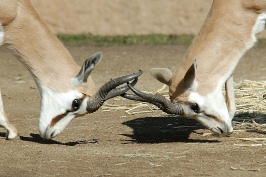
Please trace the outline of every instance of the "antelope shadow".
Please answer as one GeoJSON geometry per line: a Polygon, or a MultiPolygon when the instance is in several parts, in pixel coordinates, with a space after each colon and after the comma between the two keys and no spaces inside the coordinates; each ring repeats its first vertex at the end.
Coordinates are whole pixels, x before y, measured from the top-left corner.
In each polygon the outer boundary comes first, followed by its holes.
{"type": "MultiPolygon", "coordinates": [[[[182,117],[165,116],[167,117],[147,117],[139,118],[121,123],[133,129],[133,134],[123,134],[121,135],[129,137],[132,139],[128,142],[141,143],[155,143],[178,142],[201,143],[218,143],[218,140],[194,139],[190,139],[189,137],[191,133],[199,129],[203,129],[205,128],[195,120],[182,117]]],[[[266,114],[258,113],[247,113],[239,113],[233,118],[234,123],[238,123],[245,122],[252,123],[255,121],[256,123],[261,125],[266,124],[266,114]]],[[[266,131],[260,131],[253,129],[248,130],[248,132],[254,132],[264,134],[266,134],[266,131]]]]}
{"type": "Polygon", "coordinates": [[[20,136],[20,138],[22,141],[26,141],[33,142],[41,144],[53,144],[69,146],[74,146],[78,144],[93,144],[98,143],[98,140],[97,139],[89,140],[81,140],[65,142],[66,143],[61,142],[51,139],[44,139],[38,134],[31,133],[30,136],[31,137],[20,136]]]}
{"type": "MultiPolygon", "coordinates": [[[[30,136],[19,136],[19,139],[22,141],[32,142],[42,144],[52,144],[68,146],[74,146],[80,144],[93,144],[98,143],[98,141],[97,139],[87,140],[81,140],[65,142],[65,143],[57,141],[52,139],[47,139],[49,140],[44,139],[38,134],[31,133],[30,136]]],[[[0,137],[6,137],[6,133],[0,133],[0,137]]]]}
{"type": "Polygon", "coordinates": [[[189,139],[190,134],[196,130],[205,128],[196,121],[195,120],[181,117],[180,117],[170,117],[168,116],[164,117],[147,117],[139,118],[122,123],[122,124],[127,126],[133,129],[133,134],[121,134],[131,138],[130,142],[141,143],[151,143],[149,144],[155,143],[178,142],[187,142],[194,143],[192,142],[211,143],[216,143],[220,141],[216,140],[201,140],[189,139]]]}

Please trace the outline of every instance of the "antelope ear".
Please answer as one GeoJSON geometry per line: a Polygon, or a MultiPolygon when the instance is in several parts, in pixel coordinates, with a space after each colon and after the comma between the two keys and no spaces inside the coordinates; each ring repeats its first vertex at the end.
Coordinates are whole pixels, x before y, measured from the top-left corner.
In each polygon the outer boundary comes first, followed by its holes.
{"type": "Polygon", "coordinates": [[[101,61],[102,56],[102,52],[97,52],[99,53],[96,53],[88,58],[84,63],[81,69],[77,75],[75,76],[75,80],[80,83],[84,83],[87,82],[87,79],[96,65],[101,61]]]}
{"type": "Polygon", "coordinates": [[[151,75],[159,81],[165,84],[169,85],[169,83],[173,75],[171,71],[169,69],[165,68],[154,68],[150,69],[150,71],[151,75]]]}
{"type": "Polygon", "coordinates": [[[186,73],[183,79],[186,89],[187,88],[191,87],[193,84],[195,79],[197,66],[197,60],[194,60],[193,64],[191,66],[186,73]]]}

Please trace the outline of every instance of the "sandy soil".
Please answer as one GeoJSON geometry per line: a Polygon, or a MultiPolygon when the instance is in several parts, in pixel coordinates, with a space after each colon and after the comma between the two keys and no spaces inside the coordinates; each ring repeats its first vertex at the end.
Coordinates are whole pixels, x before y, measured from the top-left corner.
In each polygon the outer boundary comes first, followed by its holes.
{"type": "MultiPolygon", "coordinates": [[[[42,141],[38,135],[38,120],[40,96],[31,76],[21,63],[5,48],[0,47],[0,78],[0,86],[2,91],[6,111],[10,119],[19,130],[21,139],[12,141],[5,140],[5,131],[1,128],[0,137],[1,154],[0,159],[0,176],[232,176],[236,177],[253,176],[266,176],[266,145],[243,147],[237,145],[245,144],[249,145],[253,142],[244,142],[236,138],[240,137],[265,137],[265,132],[252,132],[236,131],[229,137],[217,137],[210,134],[193,120],[177,117],[163,117],[160,111],[133,115],[129,115],[122,111],[105,112],[101,110],[93,114],[75,119],[62,134],[50,141],[42,141]]],[[[81,64],[86,57],[97,51],[103,51],[104,59],[97,67],[93,73],[93,77],[98,87],[112,78],[134,72],[142,68],[145,73],[140,79],[136,88],[153,92],[162,86],[147,73],[150,67],[168,67],[174,71],[186,50],[187,46],[167,46],[131,46],[109,47],[91,47],[85,46],[69,47],[70,51],[76,59],[77,63],[81,64]]],[[[266,50],[262,48],[253,48],[244,58],[238,66],[235,73],[236,82],[242,79],[265,80],[266,57],[266,50]]],[[[120,100],[120,104],[133,103],[130,101],[120,100]]],[[[266,123],[266,115],[262,115],[265,120],[266,123]]]]}

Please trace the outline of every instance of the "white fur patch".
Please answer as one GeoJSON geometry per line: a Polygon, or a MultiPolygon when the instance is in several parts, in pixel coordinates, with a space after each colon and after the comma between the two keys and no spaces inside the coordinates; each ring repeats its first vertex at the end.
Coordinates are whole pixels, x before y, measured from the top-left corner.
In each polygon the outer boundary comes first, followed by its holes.
{"type": "Polygon", "coordinates": [[[5,115],[4,116],[4,111],[2,99],[1,92],[0,93],[0,126],[6,124],[5,115]]]}
{"type": "Polygon", "coordinates": [[[45,138],[51,138],[51,135],[55,136],[56,135],[63,131],[68,124],[69,124],[72,119],[78,115],[87,113],[86,108],[87,99],[83,100],[82,105],[81,105],[79,110],[75,112],[67,112],[72,110],[72,103],[74,99],[79,99],[83,97],[83,94],[73,90],[68,91],[70,92],[62,93],[57,93],[45,87],[41,87],[41,94],[42,98],[41,103],[41,110],[39,124],[39,128],[41,136],[45,138]],[[52,119],[58,116],[65,114],[66,113],[67,113],[60,121],[53,126],[51,128],[51,123],[52,119]]]}
{"type": "Polygon", "coordinates": [[[254,26],[253,25],[253,30],[252,30],[254,35],[256,35],[260,33],[265,30],[265,23],[266,17],[266,13],[263,13],[259,15],[254,26]]]}
{"type": "Polygon", "coordinates": [[[0,22],[0,47],[3,43],[4,39],[4,33],[3,28],[0,22]]]}
{"type": "Polygon", "coordinates": [[[191,91],[194,91],[198,89],[198,85],[199,85],[197,81],[195,79],[190,88],[191,91]]]}
{"type": "Polygon", "coordinates": [[[189,96],[188,101],[192,103],[196,103],[200,106],[200,111],[204,111],[202,113],[198,114],[196,119],[200,121],[201,123],[210,129],[217,129],[217,127],[224,129],[231,130],[232,129],[231,122],[231,121],[226,104],[225,99],[222,92],[222,88],[225,82],[226,78],[227,77],[221,77],[216,89],[211,92],[206,96],[202,96],[196,92],[192,92],[189,96]],[[212,115],[224,121],[225,125],[220,124],[222,123],[217,122],[212,119],[208,118],[208,115],[212,115]]]}

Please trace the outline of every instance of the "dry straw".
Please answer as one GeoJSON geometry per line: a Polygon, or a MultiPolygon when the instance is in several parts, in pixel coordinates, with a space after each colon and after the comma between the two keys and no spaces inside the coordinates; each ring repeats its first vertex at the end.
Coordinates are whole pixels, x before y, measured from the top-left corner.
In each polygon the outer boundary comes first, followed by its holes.
{"type": "Polygon", "coordinates": [[[235,116],[233,120],[234,120],[234,128],[237,130],[253,131],[257,132],[261,134],[266,134],[266,81],[255,81],[245,80],[236,85],[235,83],[235,87],[236,107],[237,111],[235,116]]]}
{"type": "Polygon", "coordinates": [[[257,113],[266,114],[266,81],[255,81],[245,80],[235,85],[235,94],[236,100],[237,112],[253,113],[257,113]]]}

